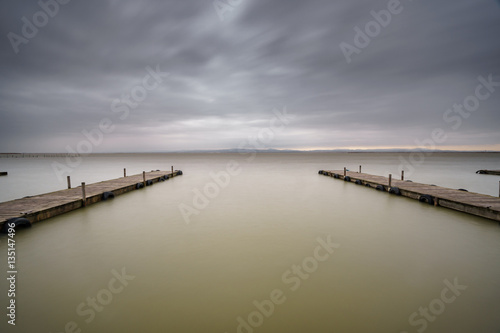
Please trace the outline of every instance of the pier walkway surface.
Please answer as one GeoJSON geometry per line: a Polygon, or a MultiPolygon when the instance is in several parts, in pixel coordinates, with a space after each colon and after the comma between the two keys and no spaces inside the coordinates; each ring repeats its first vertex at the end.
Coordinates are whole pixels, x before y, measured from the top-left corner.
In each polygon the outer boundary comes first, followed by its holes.
{"type": "Polygon", "coordinates": [[[471,192],[461,189],[454,189],[402,180],[397,180],[387,177],[368,174],[364,173],[340,170],[326,171],[320,169],[319,174],[365,186],[374,188],[378,190],[415,199],[432,205],[445,207],[466,213],[498,221],[500,221],[500,198],[492,196],[471,192]]]}
{"type": "Polygon", "coordinates": [[[27,197],[0,203],[0,228],[7,220],[22,219],[27,219],[31,223],[37,222],[104,200],[106,200],[115,196],[151,185],[155,183],[161,182],[182,174],[181,170],[169,171],[161,171],[157,170],[140,174],[89,184],[67,189],[49,193],[27,197]]]}

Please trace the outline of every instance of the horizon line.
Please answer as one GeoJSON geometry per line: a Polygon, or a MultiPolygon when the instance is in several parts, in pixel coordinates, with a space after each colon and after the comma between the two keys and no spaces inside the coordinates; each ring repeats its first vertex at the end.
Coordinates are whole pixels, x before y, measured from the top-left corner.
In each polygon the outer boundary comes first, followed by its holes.
{"type": "Polygon", "coordinates": [[[149,154],[182,153],[235,153],[246,152],[269,153],[278,153],[295,152],[300,153],[345,152],[374,152],[397,153],[410,153],[414,152],[439,153],[500,153],[500,150],[476,149],[467,150],[463,149],[435,149],[413,148],[347,148],[325,149],[297,149],[275,148],[237,149],[239,148],[223,148],[221,149],[191,149],[179,150],[145,151],[132,151],[128,152],[124,151],[119,151],[97,152],[86,153],[52,152],[0,152],[0,155],[19,155],[26,154],[41,155],[45,154],[68,155],[87,155],[110,154],[149,154]]]}

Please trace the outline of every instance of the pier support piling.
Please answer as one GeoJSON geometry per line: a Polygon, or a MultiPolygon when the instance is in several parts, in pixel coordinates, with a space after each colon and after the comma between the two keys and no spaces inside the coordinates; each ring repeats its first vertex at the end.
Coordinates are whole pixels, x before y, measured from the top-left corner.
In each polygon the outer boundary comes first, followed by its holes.
{"type": "Polygon", "coordinates": [[[123,169],[124,175],[125,178],[126,176],[126,168],[123,169]]]}
{"type": "Polygon", "coordinates": [[[389,174],[389,178],[388,185],[390,189],[392,186],[392,174],[389,174]]]}
{"type": "Polygon", "coordinates": [[[359,168],[359,172],[360,174],[362,170],[362,166],[360,164],[359,168]]]}
{"type": "Polygon", "coordinates": [[[71,181],[70,176],[67,176],[67,185],[68,189],[71,189],[71,181]]]}
{"type": "Polygon", "coordinates": [[[82,201],[83,207],[86,207],[86,197],[85,182],[83,182],[81,183],[82,191],[82,201]]]}
{"type": "Polygon", "coordinates": [[[401,180],[404,181],[404,170],[402,170],[401,173],[401,180]]]}
{"type": "Polygon", "coordinates": [[[347,171],[346,167],[344,167],[344,179],[346,177],[346,173],[347,171]]]}
{"type": "Polygon", "coordinates": [[[146,178],[145,171],[143,171],[143,184],[145,188],[146,186],[146,178]]]}

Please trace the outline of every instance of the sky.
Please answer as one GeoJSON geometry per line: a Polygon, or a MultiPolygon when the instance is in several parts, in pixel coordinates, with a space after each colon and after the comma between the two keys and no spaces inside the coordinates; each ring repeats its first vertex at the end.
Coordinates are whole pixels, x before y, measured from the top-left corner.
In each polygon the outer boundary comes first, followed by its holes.
{"type": "Polygon", "coordinates": [[[0,152],[139,152],[255,148],[316,150],[323,149],[425,148],[467,150],[500,150],[500,2],[496,0],[367,0],[345,1],[319,0],[142,0],[47,0],[35,1],[1,0],[0,8],[0,152]]]}

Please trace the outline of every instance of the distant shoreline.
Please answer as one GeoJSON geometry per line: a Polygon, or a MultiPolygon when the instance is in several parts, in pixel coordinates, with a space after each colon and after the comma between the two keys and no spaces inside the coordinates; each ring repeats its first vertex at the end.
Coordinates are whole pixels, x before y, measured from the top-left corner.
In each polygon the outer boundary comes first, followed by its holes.
{"type": "Polygon", "coordinates": [[[41,157],[72,157],[83,156],[116,155],[139,154],[237,154],[241,153],[242,154],[251,152],[254,153],[270,154],[274,153],[278,154],[295,153],[313,154],[316,153],[375,153],[398,154],[408,154],[417,152],[422,153],[466,153],[470,154],[474,153],[478,154],[493,153],[491,154],[500,153],[500,151],[488,151],[448,150],[426,150],[420,149],[398,150],[278,150],[274,149],[262,150],[256,150],[246,149],[242,150],[232,149],[226,150],[201,150],[179,151],[151,152],[107,152],[87,154],[54,153],[0,153],[0,158],[18,158],[41,157]]]}

